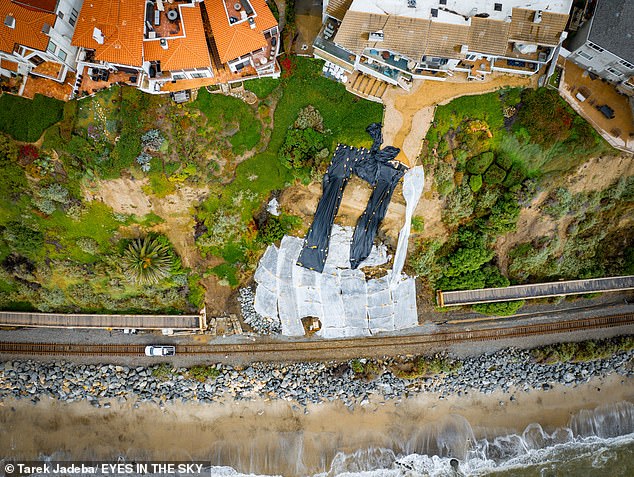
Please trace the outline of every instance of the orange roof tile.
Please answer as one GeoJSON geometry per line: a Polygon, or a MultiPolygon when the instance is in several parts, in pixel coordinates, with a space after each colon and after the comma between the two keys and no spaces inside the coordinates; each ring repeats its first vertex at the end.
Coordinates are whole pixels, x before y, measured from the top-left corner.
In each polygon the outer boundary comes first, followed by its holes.
{"type": "Polygon", "coordinates": [[[16,62],[3,59],[0,59],[0,67],[10,71],[17,72],[18,70],[18,63],[16,62]]]}
{"type": "Polygon", "coordinates": [[[145,2],[138,0],[86,0],[83,4],[76,26],[72,41],[73,45],[95,50],[95,60],[100,61],[105,61],[113,63],[140,67],[142,63],[144,19],[145,11],[145,2]],[[99,29],[105,38],[103,44],[99,44],[93,37],[95,28],[99,29]]]}
{"type": "Polygon", "coordinates": [[[262,33],[278,25],[264,0],[249,0],[257,16],[254,17],[256,27],[252,29],[247,21],[230,25],[224,4],[224,0],[207,0],[205,3],[213,36],[216,44],[221,61],[224,63],[265,47],[267,43],[262,33]]]}
{"type": "Polygon", "coordinates": [[[145,61],[161,61],[161,70],[166,71],[211,67],[211,61],[206,41],[199,3],[193,7],[183,6],[180,10],[185,38],[179,38],[167,39],[168,49],[161,48],[159,40],[150,40],[143,43],[145,61]]]}
{"type": "Polygon", "coordinates": [[[55,13],[55,9],[57,5],[57,0],[12,0],[13,3],[19,4],[29,8],[46,12],[51,13],[55,13]]]}
{"type": "Polygon", "coordinates": [[[14,3],[10,0],[0,0],[0,50],[9,53],[13,52],[15,44],[23,45],[38,50],[42,51],[46,50],[49,40],[48,36],[42,33],[42,27],[46,24],[53,26],[57,17],[53,14],[44,12],[25,7],[14,3]],[[4,25],[5,18],[10,15],[15,19],[14,29],[4,25]]]}

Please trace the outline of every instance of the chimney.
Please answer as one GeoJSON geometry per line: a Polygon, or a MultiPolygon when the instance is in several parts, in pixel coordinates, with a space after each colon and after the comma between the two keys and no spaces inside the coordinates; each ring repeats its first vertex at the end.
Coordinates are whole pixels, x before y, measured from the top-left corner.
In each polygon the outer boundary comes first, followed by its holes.
{"type": "Polygon", "coordinates": [[[256,27],[255,21],[252,16],[248,18],[248,22],[249,24],[251,29],[255,29],[256,27]]]}
{"type": "Polygon", "coordinates": [[[160,46],[165,50],[167,50],[169,46],[167,40],[164,38],[163,37],[160,41],[160,46]]]}
{"type": "Polygon", "coordinates": [[[99,44],[102,45],[104,44],[105,38],[102,31],[98,28],[94,26],[92,38],[99,44]]]}
{"type": "Polygon", "coordinates": [[[10,14],[5,17],[4,24],[6,27],[14,29],[15,27],[15,17],[14,17],[10,14]]]}
{"type": "Polygon", "coordinates": [[[51,26],[47,23],[43,23],[41,31],[46,35],[48,35],[50,31],[51,26]]]}

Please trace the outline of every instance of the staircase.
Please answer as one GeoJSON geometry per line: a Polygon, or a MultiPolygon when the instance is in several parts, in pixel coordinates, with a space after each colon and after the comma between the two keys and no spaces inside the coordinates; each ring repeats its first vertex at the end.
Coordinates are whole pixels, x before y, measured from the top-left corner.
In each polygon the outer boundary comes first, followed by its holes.
{"type": "Polygon", "coordinates": [[[381,99],[387,89],[389,84],[372,76],[357,72],[356,72],[354,77],[348,82],[347,87],[348,91],[363,98],[377,102],[382,102],[381,99]]]}

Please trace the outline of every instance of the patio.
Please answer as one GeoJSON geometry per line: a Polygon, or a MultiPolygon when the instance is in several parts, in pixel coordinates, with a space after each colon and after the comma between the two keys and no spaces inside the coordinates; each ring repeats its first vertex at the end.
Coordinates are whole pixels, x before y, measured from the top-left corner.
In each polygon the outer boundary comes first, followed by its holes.
{"type": "Polygon", "coordinates": [[[36,94],[42,94],[42,95],[65,101],[69,100],[72,92],[72,86],[75,81],[75,73],[69,72],[66,77],[65,83],[60,83],[51,79],[47,78],[30,75],[28,75],[21,96],[31,99],[33,99],[36,94]]]}
{"type": "MultiPolygon", "coordinates": [[[[596,129],[612,146],[634,153],[634,120],[627,96],[618,93],[614,85],[599,79],[592,80],[587,72],[570,61],[565,61],[559,90],[566,101],[596,129]],[[600,111],[601,106],[607,106],[613,111],[614,117],[610,120],[605,113],[600,111]]],[[[604,111],[609,112],[605,107],[604,111]]]]}
{"type": "Polygon", "coordinates": [[[107,88],[116,83],[127,84],[133,86],[137,86],[139,75],[121,71],[117,71],[107,74],[109,75],[98,74],[100,75],[93,74],[92,78],[88,71],[92,68],[83,69],[82,77],[77,96],[84,94],[90,95],[107,88]],[[130,78],[136,78],[136,81],[131,81],[130,78]]]}

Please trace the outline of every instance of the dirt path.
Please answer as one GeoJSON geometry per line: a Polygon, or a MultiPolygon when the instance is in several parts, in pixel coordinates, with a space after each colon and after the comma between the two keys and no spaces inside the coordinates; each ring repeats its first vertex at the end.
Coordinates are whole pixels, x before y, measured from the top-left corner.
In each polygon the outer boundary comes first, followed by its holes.
{"type": "Polygon", "coordinates": [[[450,81],[443,82],[419,80],[415,81],[410,93],[400,88],[391,88],[385,93],[383,100],[385,105],[384,128],[384,144],[393,145],[402,149],[399,160],[412,166],[416,164],[422,142],[432,121],[436,105],[442,105],[460,96],[484,94],[508,86],[529,86],[536,80],[531,77],[527,78],[518,76],[496,74],[488,77],[487,81],[480,82],[450,81]]]}

